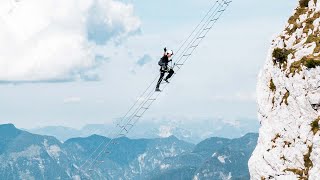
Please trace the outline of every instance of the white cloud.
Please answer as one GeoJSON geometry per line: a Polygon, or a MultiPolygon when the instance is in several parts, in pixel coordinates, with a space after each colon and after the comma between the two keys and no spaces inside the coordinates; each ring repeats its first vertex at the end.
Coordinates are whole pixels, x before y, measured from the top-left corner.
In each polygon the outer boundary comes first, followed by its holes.
{"type": "Polygon", "coordinates": [[[78,103],[82,100],[81,99],[80,97],[67,97],[69,98],[65,98],[63,101],[64,104],[78,103]]]}
{"type": "Polygon", "coordinates": [[[7,82],[23,82],[54,81],[71,81],[79,79],[95,79],[94,68],[98,66],[100,61],[95,58],[100,54],[96,54],[94,50],[97,46],[102,46],[112,40],[122,39],[139,30],[140,26],[140,20],[133,13],[133,6],[112,0],[40,0],[24,0],[18,1],[4,0],[0,4],[0,81],[7,82]]]}
{"type": "Polygon", "coordinates": [[[214,101],[233,101],[250,102],[255,102],[256,100],[256,93],[254,92],[249,93],[247,92],[238,92],[232,95],[217,95],[211,96],[211,98],[210,99],[214,101]]]}
{"type": "Polygon", "coordinates": [[[241,101],[256,101],[256,94],[255,92],[249,93],[243,92],[239,92],[241,93],[237,93],[235,96],[235,98],[241,101]]]}
{"type": "Polygon", "coordinates": [[[239,128],[241,126],[241,122],[238,120],[224,119],[222,119],[222,122],[231,126],[236,127],[234,128],[239,128]]]}

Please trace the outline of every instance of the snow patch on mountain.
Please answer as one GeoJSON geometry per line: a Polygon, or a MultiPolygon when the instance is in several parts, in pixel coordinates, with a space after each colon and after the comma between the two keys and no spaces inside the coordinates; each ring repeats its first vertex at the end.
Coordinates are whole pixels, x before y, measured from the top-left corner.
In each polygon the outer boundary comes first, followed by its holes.
{"type": "Polygon", "coordinates": [[[35,179],[31,174],[29,170],[24,171],[26,172],[20,171],[19,172],[19,178],[22,179],[35,180],[35,179]]]}
{"type": "Polygon", "coordinates": [[[44,145],[48,154],[52,157],[56,159],[58,159],[60,155],[61,150],[59,146],[57,145],[48,145],[47,141],[48,142],[45,138],[44,143],[44,145]]]}
{"type": "Polygon", "coordinates": [[[144,153],[140,155],[139,154],[138,159],[140,170],[144,168],[145,166],[145,158],[147,154],[145,153],[144,153]]]}
{"type": "Polygon", "coordinates": [[[27,149],[23,151],[10,153],[9,157],[14,161],[17,161],[17,159],[22,158],[27,158],[29,160],[35,159],[40,157],[40,153],[41,147],[36,145],[32,145],[27,148],[27,149]]]}
{"type": "Polygon", "coordinates": [[[158,135],[163,138],[171,136],[172,134],[173,127],[169,126],[160,126],[159,130],[159,134],[158,135]]]}
{"type": "Polygon", "coordinates": [[[225,164],[225,158],[227,157],[223,156],[218,156],[217,158],[221,163],[225,164]]]}
{"type": "Polygon", "coordinates": [[[170,167],[170,165],[168,164],[161,164],[160,167],[161,170],[169,169],[170,167]]]}
{"type": "Polygon", "coordinates": [[[220,176],[222,180],[228,180],[232,179],[232,173],[230,172],[226,175],[222,173],[221,172],[220,176]]]}

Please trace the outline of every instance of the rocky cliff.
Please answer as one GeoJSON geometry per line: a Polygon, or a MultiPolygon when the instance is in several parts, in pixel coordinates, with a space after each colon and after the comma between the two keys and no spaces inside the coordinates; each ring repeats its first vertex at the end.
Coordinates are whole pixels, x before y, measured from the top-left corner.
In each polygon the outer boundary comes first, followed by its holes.
{"type": "Polygon", "coordinates": [[[258,114],[261,125],[257,147],[249,161],[249,168],[251,179],[309,179],[311,180],[320,179],[320,133],[319,129],[320,111],[320,1],[314,0],[300,0],[297,7],[280,35],[273,40],[265,65],[259,75],[257,88],[258,114]]]}

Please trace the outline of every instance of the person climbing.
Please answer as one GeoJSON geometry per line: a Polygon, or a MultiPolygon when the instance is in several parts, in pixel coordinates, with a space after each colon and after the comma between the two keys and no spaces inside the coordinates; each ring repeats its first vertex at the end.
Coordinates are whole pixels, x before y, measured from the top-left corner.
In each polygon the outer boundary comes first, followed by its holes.
{"type": "Polygon", "coordinates": [[[160,77],[157,83],[157,85],[155,91],[161,91],[160,89],[160,85],[166,72],[168,73],[168,74],[164,80],[165,82],[169,83],[168,79],[174,74],[174,73],[173,69],[168,67],[168,63],[172,61],[172,59],[169,59],[172,57],[173,53],[173,51],[171,50],[167,50],[167,48],[164,48],[164,54],[162,58],[160,59],[158,63],[160,67],[160,77]]]}

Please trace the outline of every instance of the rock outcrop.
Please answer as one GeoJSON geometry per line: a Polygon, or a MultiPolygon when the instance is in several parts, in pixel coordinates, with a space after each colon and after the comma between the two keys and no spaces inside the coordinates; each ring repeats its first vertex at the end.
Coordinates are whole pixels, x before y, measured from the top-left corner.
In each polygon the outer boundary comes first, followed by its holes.
{"type": "Polygon", "coordinates": [[[320,1],[314,0],[300,0],[298,6],[294,11],[294,15],[290,17],[284,31],[277,37],[273,40],[266,63],[259,75],[257,88],[258,114],[261,125],[257,147],[249,161],[249,168],[251,179],[308,179],[313,180],[320,179],[320,132],[319,128],[320,116],[320,1]]]}

